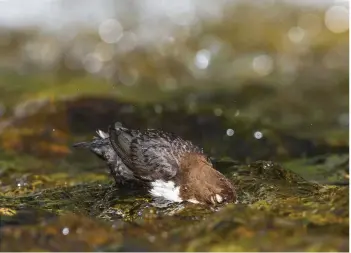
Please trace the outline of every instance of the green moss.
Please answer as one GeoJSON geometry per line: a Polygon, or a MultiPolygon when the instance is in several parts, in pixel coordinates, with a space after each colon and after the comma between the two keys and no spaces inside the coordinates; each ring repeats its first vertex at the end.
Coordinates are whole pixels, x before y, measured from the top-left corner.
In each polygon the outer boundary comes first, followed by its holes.
{"type": "MultiPolygon", "coordinates": [[[[15,210],[40,210],[28,217],[15,215],[5,219],[2,226],[13,223],[23,224],[21,234],[29,229],[40,236],[45,236],[47,228],[40,232],[44,228],[35,224],[45,217],[73,213],[80,215],[78,220],[65,221],[65,226],[70,227],[79,225],[83,215],[115,224],[115,236],[123,234],[123,243],[118,243],[114,240],[99,248],[111,250],[134,249],[130,242],[133,238],[138,237],[138,249],[147,250],[206,251],[266,251],[327,250],[338,251],[347,249],[348,233],[348,187],[324,186],[309,182],[297,174],[271,162],[260,161],[247,165],[232,165],[228,175],[236,186],[239,199],[238,204],[231,204],[216,211],[203,206],[188,204],[184,205],[174,204],[162,207],[156,207],[150,199],[130,189],[118,188],[104,181],[42,190],[32,194],[25,193],[8,196],[0,195],[0,206],[15,210]],[[28,227],[23,227],[29,220],[34,224],[28,227]],[[322,234],[326,240],[317,240],[322,234]]],[[[29,238],[20,249],[30,249],[33,238],[29,238]]],[[[13,240],[14,231],[6,233],[6,239],[13,240]]],[[[86,245],[79,248],[90,247],[94,244],[86,241],[86,245]]],[[[97,230],[105,231],[104,226],[97,225],[97,230]]],[[[50,244],[43,244],[44,248],[50,248],[50,244]]],[[[60,242],[65,242],[64,238],[58,237],[60,242]]],[[[55,225],[54,230],[63,229],[55,225]]],[[[221,161],[225,164],[229,166],[228,161],[221,161]]]]}

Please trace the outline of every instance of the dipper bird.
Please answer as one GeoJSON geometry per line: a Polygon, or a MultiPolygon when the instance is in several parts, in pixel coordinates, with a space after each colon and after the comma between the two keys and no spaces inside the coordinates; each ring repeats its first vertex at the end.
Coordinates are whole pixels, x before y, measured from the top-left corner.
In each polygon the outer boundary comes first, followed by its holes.
{"type": "Polygon", "coordinates": [[[212,205],[216,205],[236,201],[236,195],[235,190],[232,184],[225,176],[215,169],[201,148],[173,134],[153,129],[148,129],[144,131],[128,129],[117,124],[110,126],[107,133],[99,130],[97,132],[98,137],[94,137],[91,142],[83,142],[74,144],[73,146],[89,149],[99,157],[106,161],[111,173],[117,184],[122,184],[128,181],[137,182],[147,186],[150,195],[154,197],[161,197],[168,201],[175,202],[181,202],[185,201],[195,203],[212,205]]]}

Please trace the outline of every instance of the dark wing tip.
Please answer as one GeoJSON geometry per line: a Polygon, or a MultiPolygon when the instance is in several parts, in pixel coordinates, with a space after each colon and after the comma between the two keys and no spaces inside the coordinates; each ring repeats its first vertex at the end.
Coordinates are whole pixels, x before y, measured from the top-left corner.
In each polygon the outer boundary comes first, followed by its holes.
{"type": "Polygon", "coordinates": [[[118,136],[116,127],[114,126],[116,125],[110,125],[108,128],[108,132],[110,140],[112,140],[116,138],[118,136]]]}
{"type": "Polygon", "coordinates": [[[117,154],[127,166],[131,167],[133,164],[130,157],[130,152],[131,136],[125,131],[123,131],[127,129],[125,128],[124,128],[115,124],[116,125],[111,125],[108,127],[109,139],[111,145],[114,150],[117,154]],[[130,138],[127,137],[129,136],[130,138]]]}

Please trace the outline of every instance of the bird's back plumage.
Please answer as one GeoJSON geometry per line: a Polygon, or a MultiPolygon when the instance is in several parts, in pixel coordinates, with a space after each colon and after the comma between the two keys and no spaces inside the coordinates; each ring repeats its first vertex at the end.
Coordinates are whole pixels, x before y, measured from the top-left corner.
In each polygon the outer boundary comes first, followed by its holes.
{"type": "Polygon", "coordinates": [[[180,158],[184,152],[201,152],[203,151],[191,143],[180,138],[173,134],[153,129],[149,129],[145,131],[132,130],[121,127],[115,127],[111,126],[109,129],[110,143],[121,159],[133,172],[136,177],[142,179],[142,180],[153,181],[160,179],[164,179],[168,180],[176,176],[180,165],[180,158]]]}

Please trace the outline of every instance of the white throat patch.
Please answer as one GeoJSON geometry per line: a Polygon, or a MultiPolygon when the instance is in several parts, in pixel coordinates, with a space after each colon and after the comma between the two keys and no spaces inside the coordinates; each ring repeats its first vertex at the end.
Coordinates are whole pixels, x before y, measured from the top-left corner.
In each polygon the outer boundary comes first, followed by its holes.
{"type": "Polygon", "coordinates": [[[155,197],[162,197],[168,200],[175,202],[180,202],[184,201],[180,198],[179,193],[180,195],[180,187],[176,187],[174,183],[175,182],[169,181],[157,180],[151,183],[151,185],[152,189],[150,190],[150,194],[155,197]]]}

